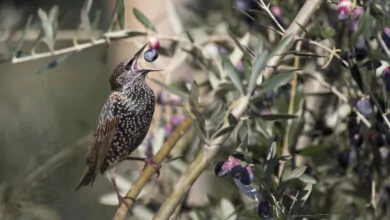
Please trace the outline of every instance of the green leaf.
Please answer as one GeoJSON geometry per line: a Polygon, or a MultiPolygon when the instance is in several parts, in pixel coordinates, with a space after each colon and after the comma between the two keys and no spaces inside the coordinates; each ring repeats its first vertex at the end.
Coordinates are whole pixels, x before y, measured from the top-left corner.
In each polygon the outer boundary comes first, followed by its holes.
{"type": "Polygon", "coordinates": [[[151,78],[151,80],[166,90],[174,94],[179,96],[184,99],[187,100],[189,99],[189,94],[181,90],[180,89],[173,86],[166,85],[166,84],[156,79],[151,78]]]}
{"type": "Polygon", "coordinates": [[[58,59],[51,62],[44,67],[39,70],[36,74],[40,74],[50,69],[56,68],[59,64],[63,62],[69,57],[74,54],[74,52],[72,53],[67,53],[62,55],[58,57],[58,59]]]}
{"type": "MultiPolygon", "coordinates": [[[[47,45],[51,52],[54,48],[54,43],[55,43],[53,26],[50,18],[46,12],[40,8],[38,11],[38,15],[41,21],[41,25],[44,35],[43,33],[42,41],[47,45]]],[[[55,10],[53,10],[54,6],[51,12],[55,13],[55,10]]]]}
{"type": "Polygon", "coordinates": [[[280,138],[284,137],[285,133],[285,128],[282,124],[281,122],[277,121],[276,120],[273,124],[276,131],[273,133],[273,137],[274,136],[278,138],[280,138]]]}
{"type": "Polygon", "coordinates": [[[118,7],[117,14],[117,19],[120,27],[123,31],[125,28],[125,11],[124,0],[117,0],[118,7]]]}
{"type": "Polygon", "coordinates": [[[155,27],[145,15],[139,10],[135,8],[133,8],[133,13],[136,18],[148,29],[153,30],[151,31],[157,32],[155,28],[155,27]]]}
{"type": "Polygon", "coordinates": [[[228,58],[224,57],[222,57],[222,64],[224,68],[232,82],[235,86],[240,92],[242,94],[244,94],[243,89],[241,82],[241,80],[238,72],[235,67],[230,61],[228,58]]]}
{"type": "Polygon", "coordinates": [[[225,134],[232,132],[234,130],[235,126],[228,126],[220,129],[215,133],[214,134],[211,138],[212,139],[213,139],[217,138],[225,134]]]}
{"type": "Polygon", "coordinates": [[[283,173],[282,178],[282,182],[286,182],[291,180],[300,178],[303,175],[307,168],[306,166],[301,166],[303,167],[299,167],[291,171],[291,169],[286,167],[283,173]]]}
{"type": "Polygon", "coordinates": [[[312,146],[305,148],[301,150],[297,150],[296,154],[298,154],[304,156],[311,156],[321,154],[325,152],[326,148],[322,145],[318,145],[316,146],[312,146]]]}
{"type": "Polygon", "coordinates": [[[254,96],[251,98],[254,100],[261,98],[262,96],[263,95],[270,91],[271,91],[288,82],[291,81],[294,76],[294,72],[287,72],[285,73],[280,73],[275,75],[271,77],[267,80],[263,82],[259,92],[254,96]]]}
{"type": "MultiPolygon", "coordinates": [[[[232,32],[230,32],[228,33],[230,37],[231,37],[238,48],[243,54],[244,58],[245,56],[249,57],[249,53],[248,52],[243,46],[241,43],[232,32]]],[[[244,41],[246,41],[246,39],[244,36],[244,41]]]]}
{"type": "Polygon", "coordinates": [[[263,51],[259,49],[258,53],[256,54],[255,59],[254,66],[253,66],[249,82],[248,89],[248,94],[252,94],[253,91],[256,85],[257,80],[265,66],[267,61],[268,55],[268,51],[263,51]]]}
{"type": "Polygon", "coordinates": [[[313,186],[312,184],[308,184],[304,187],[304,191],[302,192],[306,193],[301,197],[300,201],[304,202],[303,203],[302,206],[303,206],[305,202],[306,202],[310,195],[312,191],[313,186]]]}
{"type": "Polygon", "coordinates": [[[324,30],[321,34],[321,38],[322,40],[327,39],[332,37],[336,34],[334,29],[332,28],[331,28],[324,30]]]}
{"type": "Polygon", "coordinates": [[[227,92],[231,91],[235,91],[236,89],[236,87],[230,82],[221,82],[220,84],[219,82],[217,89],[216,87],[215,94],[218,96],[222,96],[226,95],[227,92]]]}
{"type": "Polygon", "coordinates": [[[293,119],[298,117],[297,115],[285,114],[264,114],[260,115],[261,118],[265,120],[272,120],[270,121],[276,120],[280,120],[293,119]]]}
{"type": "Polygon", "coordinates": [[[274,50],[273,49],[270,55],[271,55],[271,57],[276,55],[280,55],[281,52],[284,51],[287,46],[291,44],[294,39],[292,35],[287,35],[287,36],[280,40],[279,44],[278,44],[274,50]]]}
{"type": "Polygon", "coordinates": [[[310,176],[306,174],[304,174],[298,179],[304,183],[311,184],[316,184],[317,182],[317,180],[310,176]]]}
{"type": "Polygon", "coordinates": [[[198,104],[199,93],[198,88],[195,81],[191,84],[191,88],[189,102],[191,107],[193,108],[197,108],[198,104]]]}
{"type": "Polygon", "coordinates": [[[371,58],[376,58],[376,59],[388,62],[390,62],[390,58],[381,52],[377,50],[369,50],[368,52],[368,56],[373,57],[371,58]]]}
{"type": "Polygon", "coordinates": [[[350,70],[351,72],[351,74],[356,83],[361,91],[364,93],[363,81],[361,73],[357,64],[355,63],[350,70]]]}

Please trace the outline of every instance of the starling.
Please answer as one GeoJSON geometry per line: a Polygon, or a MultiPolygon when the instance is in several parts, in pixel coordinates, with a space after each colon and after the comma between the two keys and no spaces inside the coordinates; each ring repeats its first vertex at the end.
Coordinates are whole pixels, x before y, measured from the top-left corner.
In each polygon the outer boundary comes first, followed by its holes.
{"type": "MultiPolygon", "coordinates": [[[[92,185],[98,172],[103,174],[108,168],[112,183],[116,191],[120,203],[125,202],[125,198],[120,195],[115,179],[115,165],[124,160],[129,159],[135,159],[128,156],[141,144],[147,133],[151,123],[155,107],[155,96],[151,88],[145,82],[145,78],[148,73],[154,71],[162,71],[159,69],[146,69],[140,68],[137,64],[137,60],[140,56],[145,48],[149,44],[145,44],[132,58],[124,61],[117,66],[110,78],[111,92],[104,105],[101,111],[99,121],[93,137],[93,143],[90,148],[86,160],[87,166],[76,190],[76,191],[83,185],[92,185]]],[[[158,164],[149,159],[144,159],[153,165],[158,164]]]]}

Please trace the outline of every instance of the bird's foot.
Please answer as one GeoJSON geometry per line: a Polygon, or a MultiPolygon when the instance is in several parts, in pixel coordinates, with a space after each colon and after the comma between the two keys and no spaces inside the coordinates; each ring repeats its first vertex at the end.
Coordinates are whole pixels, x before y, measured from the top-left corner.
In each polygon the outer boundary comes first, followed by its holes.
{"type": "MultiPolygon", "coordinates": [[[[151,158],[132,157],[127,157],[126,160],[135,160],[144,161],[145,163],[144,167],[142,168],[145,169],[146,165],[151,165],[154,169],[157,175],[158,178],[160,174],[161,163],[155,161],[151,158]]],[[[178,158],[175,158],[171,160],[177,159],[178,158]]]]}
{"type": "Polygon", "coordinates": [[[135,203],[135,199],[131,197],[126,196],[122,196],[118,194],[117,193],[119,204],[118,203],[118,208],[123,204],[125,204],[127,207],[129,211],[130,212],[131,212],[131,208],[130,204],[126,201],[126,199],[130,199],[133,203],[135,203]]]}
{"type": "Polygon", "coordinates": [[[144,168],[145,168],[147,164],[152,166],[154,168],[155,172],[157,175],[158,178],[160,174],[161,163],[155,161],[151,158],[145,158],[145,164],[144,168]]]}

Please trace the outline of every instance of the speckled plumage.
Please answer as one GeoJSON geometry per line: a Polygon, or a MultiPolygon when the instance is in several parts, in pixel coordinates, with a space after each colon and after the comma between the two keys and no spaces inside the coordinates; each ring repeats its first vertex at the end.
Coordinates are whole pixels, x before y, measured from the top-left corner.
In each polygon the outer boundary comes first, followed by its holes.
{"type": "Polygon", "coordinates": [[[83,176],[76,190],[83,185],[93,184],[97,172],[103,173],[110,167],[114,166],[125,159],[141,144],[147,133],[152,120],[155,107],[155,96],[151,88],[145,82],[145,78],[148,72],[158,70],[152,69],[140,69],[137,65],[137,59],[142,52],[146,45],[131,59],[126,60],[119,64],[110,77],[111,92],[103,106],[100,115],[98,124],[94,134],[94,139],[87,156],[87,167],[83,176]]]}

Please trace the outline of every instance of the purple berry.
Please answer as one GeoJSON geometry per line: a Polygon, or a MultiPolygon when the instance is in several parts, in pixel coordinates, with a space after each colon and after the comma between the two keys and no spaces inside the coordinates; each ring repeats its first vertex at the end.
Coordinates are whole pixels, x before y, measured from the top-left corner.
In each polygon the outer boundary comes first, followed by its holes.
{"type": "Polygon", "coordinates": [[[171,122],[174,127],[177,127],[185,118],[186,117],[185,114],[179,114],[177,115],[176,115],[171,118],[171,122]]]}
{"type": "Polygon", "coordinates": [[[353,163],[357,156],[357,154],[356,150],[352,148],[341,152],[340,153],[338,156],[338,160],[339,164],[342,168],[347,169],[349,165],[353,163]]]}
{"type": "Polygon", "coordinates": [[[390,47],[390,28],[384,28],[382,32],[382,38],[388,48],[390,47]]]}
{"type": "Polygon", "coordinates": [[[356,147],[360,147],[362,145],[363,141],[363,136],[359,133],[353,133],[355,134],[351,134],[350,137],[350,142],[352,146],[356,147]]]}
{"type": "Polygon", "coordinates": [[[167,123],[164,128],[165,132],[164,136],[164,140],[167,140],[169,137],[173,132],[174,128],[172,124],[171,123],[167,123]]]}
{"type": "Polygon", "coordinates": [[[158,51],[156,49],[152,48],[152,49],[147,50],[144,55],[144,59],[148,62],[152,62],[156,60],[158,57],[158,51]]]}
{"type": "Polygon", "coordinates": [[[272,211],[271,207],[267,201],[263,200],[261,201],[260,201],[256,208],[256,211],[259,216],[264,219],[266,219],[270,217],[271,217],[272,213],[272,211]]]}
{"type": "Polygon", "coordinates": [[[359,112],[364,115],[369,115],[373,113],[373,108],[369,99],[362,99],[357,102],[356,107],[359,112]]]}
{"type": "Polygon", "coordinates": [[[369,138],[371,144],[375,147],[381,147],[385,145],[385,140],[382,135],[378,132],[375,132],[371,134],[369,138]]]}
{"type": "Polygon", "coordinates": [[[248,11],[250,8],[250,1],[246,0],[236,0],[234,3],[234,7],[235,7],[239,10],[244,11],[248,11]]]}
{"type": "Polygon", "coordinates": [[[253,177],[254,176],[250,174],[248,169],[247,168],[240,165],[236,165],[231,169],[230,174],[231,174],[233,178],[240,180],[241,183],[245,185],[249,185],[251,182],[253,177]]]}
{"type": "Polygon", "coordinates": [[[220,55],[228,55],[229,53],[229,52],[226,48],[222,46],[218,46],[218,51],[220,55]]]}
{"type": "Polygon", "coordinates": [[[355,8],[355,9],[353,13],[354,19],[357,20],[363,12],[363,8],[362,7],[359,7],[355,8]]]}
{"type": "Polygon", "coordinates": [[[244,66],[242,61],[241,60],[237,63],[236,68],[239,73],[243,73],[244,71],[244,66]]]}
{"type": "Polygon", "coordinates": [[[339,21],[340,20],[344,20],[348,18],[350,16],[351,12],[352,1],[350,0],[340,0],[338,5],[339,7],[337,12],[339,21]]]}
{"type": "Polygon", "coordinates": [[[164,97],[164,93],[161,91],[160,91],[157,96],[157,102],[158,104],[162,104],[165,103],[164,97]]]}
{"type": "Polygon", "coordinates": [[[216,165],[214,170],[215,174],[215,175],[219,176],[223,177],[221,176],[225,176],[231,171],[227,169],[226,168],[225,163],[227,163],[227,161],[219,161],[216,165]]]}

